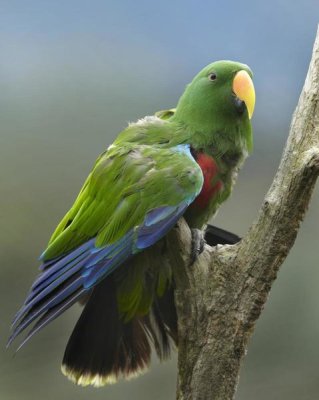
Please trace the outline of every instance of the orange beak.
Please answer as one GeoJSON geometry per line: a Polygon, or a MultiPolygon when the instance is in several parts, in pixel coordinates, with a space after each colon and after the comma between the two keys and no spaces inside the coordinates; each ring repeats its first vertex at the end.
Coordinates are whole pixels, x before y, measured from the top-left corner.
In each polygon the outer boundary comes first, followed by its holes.
{"type": "Polygon", "coordinates": [[[249,119],[251,119],[254,111],[255,103],[255,91],[253,83],[251,78],[249,74],[244,70],[240,70],[235,76],[233,81],[233,85],[232,89],[235,94],[240,100],[244,101],[248,112],[249,119]]]}

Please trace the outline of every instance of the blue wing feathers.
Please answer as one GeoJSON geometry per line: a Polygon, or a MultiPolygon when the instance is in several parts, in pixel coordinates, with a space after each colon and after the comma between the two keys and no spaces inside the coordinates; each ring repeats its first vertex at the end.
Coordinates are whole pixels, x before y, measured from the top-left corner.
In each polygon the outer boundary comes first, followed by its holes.
{"type": "Polygon", "coordinates": [[[26,300],[27,303],[50,284],[55,281],[58,282],[58,279],[67,276],[67,273],[72,275],[80,269],[90,256],[86,254],[84,256],[80,257],[64,267],[60,269],[56,272],[47,277],[40,280],[37,284],[33,286],[26,300]]]}
{"type": "Polygon", "coordinates": [[[13,321],[13,332],[9,340],[8,345],[34,321],[38,319],[21,344],[19,348],[30,339],[33,335],[68,308],[86,292],[111,273],[127,259],[136,253],[150,246],[159,240],[170,230],[185,211],[190,202],[186,201],[177,206],[166,206],[157,208],[146,213],[143,224],[131,230],[119,240],[111,245],[99,248],[95,246],[95,238],[88,241],[69,253],[54,260],[44,261],[40,268],[44,272],[36,279],[24,304],[13,321]]]}
{"type": "MultiPolygon", "coordinates": [[[[26,342],[35,334],[44,327],[50,322],[56,318],[69,308],[85,294],[86,289],[80,289],[74,293],[66,299],[66,301],[51,308],[42,316],[28,333],[27,335],[17,348],[17,351],[21,349],[26,342]]],[[[7,344],[9,345],[14,339],[14,338],[7,344]]]]}
{"type": "Polygon", "coordinates": [[[153,225],[162,220],[165,219],[175,212],[177,206],[163,206],[150,211],[145,217],[144,226],[149,226],[153,225]]]}
{"type": "Polygon", "coordinates": [[[188,205],[185,203],[173,208],[169,207],[170,213],[165,214],[163,210],[159,211],[161,215],[166,215],[162,220],[158,218],[157,210],[151,211],[151,217],[149,213],[145,220],[148,223],[145,223],[138,228],[138,235],[137,240],[135,245],[138,250],[144,249],[152,245],[167,233],[174,225],[180,217],[185,211],[188,205]]]}
{"type": "Polygon", "coordinates": [[[64,285],[63,284],[58,293],[59,294],[54,293],[42,302],[38,302],[32,307],[26,306],[22,308],[20,317],[22,317],[18,325],[17,325],[9,339],[8,345],[26,328],[36,319],[43,314],[57,305],[60,304],[71,295],[75,293],[81,286],[81,277],[75,277],[69,282],[66,281],[64,285]]]}

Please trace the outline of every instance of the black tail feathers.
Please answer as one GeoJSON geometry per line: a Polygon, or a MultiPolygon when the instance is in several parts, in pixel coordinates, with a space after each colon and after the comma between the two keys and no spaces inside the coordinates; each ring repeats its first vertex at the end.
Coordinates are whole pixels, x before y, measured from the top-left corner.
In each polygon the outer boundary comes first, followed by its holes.
{"type": "Polygon", "coordinates": [[[223,245],[224,244],[234,244],[238,243],[241,239],[240,237],[235,234],[212,225],[207,225],[207,227],[205,233],[205,239],[207,243],[211,246],[215,246],[219,244],[223,245]]]}
{"type": "MultiPolygon", "coordinates": [[[[152,345],[160,359],[165,359],[170,355],[171,345],[171,338],[177,346],[177,317],[174,302],[174,289],[173,284],[161,298],[155,298],[149,315],[136,317],[125,323],[120,317],[118,312],[115,285],[111,274],[94,288],[76,325],[70,338],[65,351],[62,368],[63,373],[76,383],[84,386],[89,385],[100,386],[117,381],[120,376],[127,378],[137,375],[147,368],[150,362],[152,345]]],[[[212,245],[221,244],[236,244],[240,239],[237,235],[209,225],[205,233],[205,238],[208,244],[212,245]]]]}
{"type": "Polygon", "coordinates": [[[67,345],[64,356],[62,366],[63,373],[74,382],[84,386],[89,385],[100,386],[116,382],[120,376],[128,378],[138,375],[146,369],[150,362],[152,345],[161,359],[166,358],[170,353],[170,329],[164,321],[159,305],[155,301],[151,313],[146,316],[134,318],[128,322],[122,321],[118,314],[115,286],[111,275],[100,283],[93,291],[75,327],[67,345]]]}

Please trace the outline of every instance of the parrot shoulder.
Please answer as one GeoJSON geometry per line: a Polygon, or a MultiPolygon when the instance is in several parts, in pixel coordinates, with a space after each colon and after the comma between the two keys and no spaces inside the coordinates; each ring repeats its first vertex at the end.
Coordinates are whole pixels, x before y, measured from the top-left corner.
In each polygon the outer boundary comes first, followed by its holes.
{"type": "MultiPolygon", "coordinates": [[[[98,158],[92,171],[85,182],[73,205],[64,217],[51,237],[48,247],[41,258],[45,260],[60,256],[79,246],[89,239],[96,238],[96,247],[108,245],[123,237],[127,232],[143,223],[145,216],[149,211],[165,206],[176,206],[180,204],[190,204],[199,193],[203,183],[202,171],[192,156],[189,145],[184,144],[172,147],[162,144],[153,145],[137,143],[129,140],[121,141],[117,140],[98,158]]],[[[139,123],[149,135],[155,134],[151,128],[165,122],[155,117],[155,124],[144,121],[139,123]],[[146,128],[151,125],[150,130],[146,128]]],[[[135,133],[140,130],[134,125],[135,133]]]]}

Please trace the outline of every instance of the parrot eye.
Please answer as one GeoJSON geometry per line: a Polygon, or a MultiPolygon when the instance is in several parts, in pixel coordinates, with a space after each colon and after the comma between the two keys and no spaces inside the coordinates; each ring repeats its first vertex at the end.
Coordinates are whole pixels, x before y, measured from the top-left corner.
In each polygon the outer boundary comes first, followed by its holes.
{"type": "Polygon", "coordinates": [[[218,78],[217,77],[216,73],[210,73],[208,76],[209,80],[214,81],[218,78]]]}

